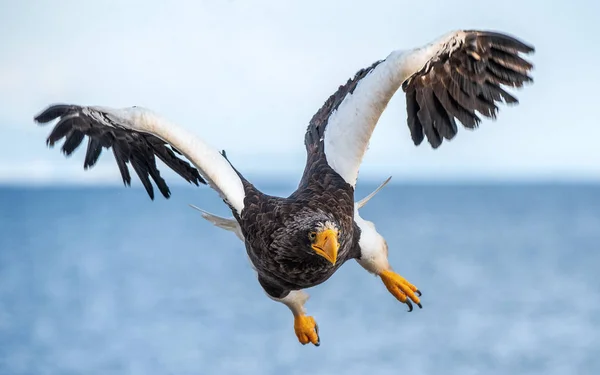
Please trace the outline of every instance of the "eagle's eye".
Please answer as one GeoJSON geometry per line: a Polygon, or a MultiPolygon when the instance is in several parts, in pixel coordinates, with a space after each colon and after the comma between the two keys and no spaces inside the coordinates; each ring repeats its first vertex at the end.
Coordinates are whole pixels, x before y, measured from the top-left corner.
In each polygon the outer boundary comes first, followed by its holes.
{"type": "Polygon", "coordinates": [[[311,241],[315,241],[316,239],[316,232],[312,231],[314,232],[309,232],[308,236],[311,241]]]}

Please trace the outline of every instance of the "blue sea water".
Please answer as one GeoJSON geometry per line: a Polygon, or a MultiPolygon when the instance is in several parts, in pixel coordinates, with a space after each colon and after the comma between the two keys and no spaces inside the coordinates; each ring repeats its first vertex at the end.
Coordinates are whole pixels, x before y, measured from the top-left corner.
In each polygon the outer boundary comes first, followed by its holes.
{"type": "MultiPolygon", "coordinates": [[[[319,321],[322,346],[300,346],[293,332],[292,317],[287,308],[268,299],[258,285],[239,240],[232,234],[214,227],[186,205],[192,203],[221,215],[228,212],[210,188],[174,187],[172,199],[150,201],[140,188],[0,188],[0,374],[14,375],[27,374],[313,374],[600,374],[600,185],[390,185],[362,210],[362,216],[375,223],[390,245],[390,261],[397,271],[423,290],[423,309],[407,313],[407,308],[392,297],[378,279],[350,261],[326,283],[309,290],[308,312],[319,321]]],[[[270,194],[288,194],[293,189],[265,184],[258,185],[270,194]]],[[[360,198],[376,186],[362,186],[357,194],[360,198]]]]}

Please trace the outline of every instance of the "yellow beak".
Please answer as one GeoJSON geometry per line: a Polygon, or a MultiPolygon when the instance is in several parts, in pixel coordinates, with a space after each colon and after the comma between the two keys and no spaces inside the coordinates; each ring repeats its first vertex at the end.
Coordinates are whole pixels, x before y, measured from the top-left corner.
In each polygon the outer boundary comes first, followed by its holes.
{"type": "Polygon", "coordinates": [[[326,229],[317,233],[315,241],[312,245],[313,250],[319,255],[323,257],[329,261],[333,266],[336,263],[339,246],[338,237],[338,233],[331,229],[326,229]]]}

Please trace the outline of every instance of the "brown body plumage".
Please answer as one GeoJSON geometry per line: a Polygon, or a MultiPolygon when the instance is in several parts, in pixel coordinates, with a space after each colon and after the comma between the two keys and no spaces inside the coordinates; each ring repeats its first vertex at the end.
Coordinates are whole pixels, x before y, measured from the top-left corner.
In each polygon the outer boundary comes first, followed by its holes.
{"type": "Polygon", "coordinates": [[[358,241],[361,232],[353,221],[354,205],[354,189],[339,176],[327,163],[323,152],[318,147],[314,147],[303,179],[297,190],[287,198],[276,197],[263,194],[248,181],[243,179],[246,196],[244,211],[237,217],[245,238],[245,244],[248,255],[258,273],[259,282],[270,296],[282,299],[289,291],[312,287],[325,281],[346,261],[360,256],[358,241]],[[311,251],[307,233],[320,223],[332,222],[339,230],[339,249],[335,265],[311,251]]]}

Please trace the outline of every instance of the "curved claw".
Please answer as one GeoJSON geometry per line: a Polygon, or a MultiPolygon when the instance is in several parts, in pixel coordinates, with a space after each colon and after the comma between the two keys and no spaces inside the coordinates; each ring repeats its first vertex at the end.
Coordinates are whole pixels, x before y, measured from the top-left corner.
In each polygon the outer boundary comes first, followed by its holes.
{"type": "Polygon", "coordinates": [[[407,304],[409,308],[408,312],[413,311],[413,303],[417,304],[421,308],[420,300],[421,292],[413,285],[401,276],[390,270],[387,270],[380,273],[379,276],[390,293],[396,297],[401,302],[407,304]]]}

